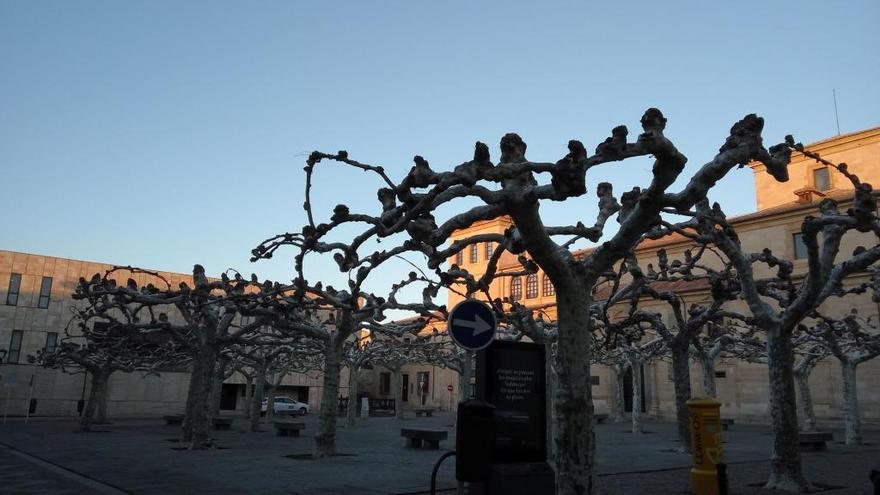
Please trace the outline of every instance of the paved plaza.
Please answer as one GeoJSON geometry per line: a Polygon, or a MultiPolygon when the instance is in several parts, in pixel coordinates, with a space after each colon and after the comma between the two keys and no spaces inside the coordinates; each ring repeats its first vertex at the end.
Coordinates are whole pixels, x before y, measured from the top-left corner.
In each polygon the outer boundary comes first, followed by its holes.
{"type": "MultiPolygon", "coordinates": [[[[90,433],[79,433],[75,419],[35,418],[26,426],[19,417],[0,427],[0,493],[21,495],[102,494],[184,494],[189,493],[318,495],[427,494],[433,465],[444,451],[454,449],[453,415],[441,412],[433,417],[398,420],[391,418],[369,418],[352,429],[339,428],[339,457],[317,461],[308,459],[317,425],[317,415],[307,416],[304,437],[277,437],[269,425],[261,433],[247,433],[245,419],[238,419],[232,431],[213,432],[219,449],[198,452],[182,451],[174,440],[180,427],[166,426],[160,418],[119,419],[90,433]],[[441,428],[450,431],[450,439],[441,443],[440,451],[408,449],[399,434],[401,427],[441,428]]],[[[627,432],[628,423],[597,425],[599,482],[603,493],[642,494],[689,493],[689,456],[675,452],[675,432],[673,423],[648,422],[645,426],[648,433],[637,436],[627,432]]],[[[870,469],[880,467],[880,430],[866,431],[866,445],[851,448],[834,441],[826,452],[804,453],[804,464],[809,477],[831,494],[873,494],[867,476],[870,469]]],[[[732,494],[771,493],[752,486],[767,479],[770,438],[768,426],[735,424],[726,435],[724,444],[732,494]]],[[[455,493],[453,457],[440,468],[438,492],[455,493]]],[[[842,438],[841,431],[835,431],[835,440],[842,438]]]]}

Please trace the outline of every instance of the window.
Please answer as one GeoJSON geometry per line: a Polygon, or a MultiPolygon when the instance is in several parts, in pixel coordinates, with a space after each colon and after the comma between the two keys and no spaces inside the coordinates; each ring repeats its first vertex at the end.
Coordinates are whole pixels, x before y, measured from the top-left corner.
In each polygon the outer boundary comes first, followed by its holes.
{"type": "Polygon", "coordinates": [[[713,375],[717,378],[726,378],[726,371],[715,371],[713,375]]]}
{"type": "Polygon", "coordinates": [[[12,273],[10,277],[9,286],[6,301],[6,305],[17,305],[21,282],[21,274],[16,273],[12,273]]]}
{"type": "Polygon", "coordinates": [[[548,296],[555,295],[555,288],[552,282],[548,276],[544,275],[543,280],[543,296],[548,296]]]}
{"type": "Polygon", "coordinates": [[[813,183],[816,190],[822,191],[826,191],[831,189],[829,169],[826,167],[813,170],[813,183]]]}
{"type": "Polygon", "coordinates": [[[12,333],[11,339],[7,355],[7,363],[18,363],[19,361],[23,334],[23,330],[14,330],[12,333]]]}
{"type": "Polygon", "coordinates": [[[390,387],[391,373],[384,372],[380,374],[380,389],[379,393],[382,395],[388,395],[390,392],[390,387]]]}
{"type": "Polygon", "coordinates": [[[58,335],[56,332],[47,332],[46,339],[45,347],[44,348],[44,352],[48,354],[54,353],[57,347],[57,343],[58,335]]]}
{"type": "Polygon", "coordinates": [[[478,262],[478,245],[476,244],[471,244],[469,247],[469,262],[473,264],[478,262]]]}
{"type": "Polygon", "coordinates": [[[538,283],[537,274],[529,274],[526,279],[526,298],[530,299],[538,297],[538,283]]]}
{"type": "Polygon", "coordinates": [[[255,317],[253,316],[248,316],[242,315],[240,319],[240,327],[245,327],[249,325],[255,321],[255,317]]]}
{"type": "Polygon", "coordinates": [[[485,247],[486,259],[490,260],[494,253],[494,244],[491,242],[487,242],[485,247]]]}
{"type": "Polygon", "coordinates": [[[511,282],[510,296],[512,300],[516,301],[522,299],[522,283],[520,277],[514,277],[511,282]]]}
{"type": "Polygon", "coordinates": [[[802,233],[798,232],[798,233],[793,234],[794,254],[794,259],[805,259],[808,257],[807,250],[802,233]]]}
{"type": "Polygon", "coordinates": [[[600,377],[598,376],[592,375],[590,378],[591,386],[596,386],[600,385],[600,377]]]}
{"type": "Polygon", "coordinates": [[[462,251],[460,251],[456,253],[455,258],[455,264],[459,266],[463,265],[463,255],[462,251]]]}
{"type": "Polygon", "coordinates": [[[43,277],[42,279],[40,293],[38,303],[38,308],[48,308],[50,298],[52,282],[52,277],[43,277]]]}

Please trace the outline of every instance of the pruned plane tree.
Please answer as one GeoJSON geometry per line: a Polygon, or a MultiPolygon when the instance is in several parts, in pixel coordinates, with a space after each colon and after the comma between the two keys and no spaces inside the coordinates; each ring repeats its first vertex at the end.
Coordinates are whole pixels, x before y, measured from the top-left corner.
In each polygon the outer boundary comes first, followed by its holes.
{"type": "MultiPolygon", "coordinates": [[[[365,332],[380,332],[391,335],[419,334],[442,307],[433,302],[440,288],[438,283],[415,271],[410,272],[406,278],[393,285],[383,297],[363,288],[372,274],[389,260],[399,258],[408,253],[419,253],[418,245],[409,241],[403,242],[389,249],[364,253],[364,244],[384,229],[382,218],[351,213],[345,205],[337,205],[328,223],[315,224],[311,201],[311,194],[313,162],[311,157],[307,167],[305,208],[310,222],[300,232],[280,234],[264,241],[252,250],[252,261],[271,258],[279,248],[290,246],[296,250],[294,268],[296,272],[288,298],[314,314],[332,314],[332,320],[321,321],[314,319],[307,323],[280,318],[274,320],[274,325],[299,331],[324,343],[323,381],[319,431],[315,436],[314,458],[335,456],[338,400],[346,346],[365,332]],[[348,276],[346,287],[340,289],[318,282],[310,283],[305,276],[304,267],[309,260],[322,255],[331,255],[342,273],[348,276]],[[368,227],[365,232],[346,242],[333,239],[350,224],[366,223],[368,227]],[[398,294],[409,287],[416,288],[421,287],[421,300],[410,302],[398,301],[398,294]],[[388,321],[390,311],[416,316],[403,323],[388,321]]],[[[255,309],[254,315],[271,314],[270,310],[255,309]]]]}
{"type": "MultiPolygon", "coordinates": [[[[108,389],[111,376],[117,372],[139,372],[150,374],[169,369],[178,370],[187,364],[188,358],[168,336],[154,332],[157,328],[150,315],[152,309],[149,304],[109,297],[104,294],[87,291],[88,282],[81,280],[77,290],[77,297],[85,302],[72,308],[72,316],[65,328],[64,335],[55,349],[48,351],[42,350],[35,356],[29,356],[29,360],[50,368],[59,368],[68,372],[84,372],[90,377],[90,391],[80,422],[82,431],[90,431],[93,423],[104,424],[107,420],[108,389]]],[[[128,267],[110,269],[103,278],[105,280],[122,270],[133,275],[141,272],[161,278],[155,273],[128,267]]],[[[130,278],[127,286],[132,287],[136,285],[130,278]]],[[[99,274],[92,281],[102,280],[99,274]]]]}
{"type": "Polygon", "coordinates": [[[526,158],[526,142],[514,133],[501,138],[499,161],[493,162],[487,145],[477,142],[473,157],[449,171],[435,172],[424,158],[416,155],[412,169],[398,184],[390,179],[382,166],[367,165],[352,159],[347,152],[330,153],[314,152],[308,158],[306,186],[308,192],[313,171],[320,162],[330,160],[375,174],[382,184],[376,193],[383,211],[370,215],[353,215],[344,204],[336,207],[331,225],[309,224],[314,242],[340,221],[362,221],[368,225],[349,245],[340,246],[340,267],[346,271],[353,267],[352,248],[371,238],[384,238],[406,232],[410,241],[402,245],[425,252],[434,268],[475,242],[499,243],[515,255],[526,253],[556,286],[558,338],[555,366],[559,381],[554,400],[557,493],[564,495],[593,493],[595,489],[593,422],[590,380],[591,319],[590,310],[593,288],[605,272],[634,249],[645,236],[662,224],[661,213],[688,212],[731,170],[755,160],[763,162],[778,180],[786,180],[790,149],[784,143],[765,149],[762,138],[763,119],[750,114],[733,126],[717,155],[700,167],[683,188],[676,192],[668,191],[681,174],[687,159],[665,134],[667,120],[658,109],[648,109],[641,119],[642,131],[633,142],[625,126],[617,126],[591,156],[581,141],[569,140],[567,153],[556,162],[535,162],[526,158]],[[651,181],[645,188],[635,188],[616,198],[611,184],[599,183],[594,189],[598,197],[598,213],[594,221],[571,220],[568,225],[555,225],[538,212],[541,202],[562,201],[587,195],[586,171],[601,165],[645,156],[654,156],[651,181]],[[449,243],[450,235],[479,221],[508,217],[514,224],[505,234],[481,234],[449,243]],[[438,225],[433,213],[442,207],[455,208],[459,201],[471,205],[476,199],[481,205],[464,207],[438,225]],[[576,256],[568,249],[578,238],[600,243],[594,250],[582,256],[576,256]],[[616,215],[620,227],[606,233],[607,220],[616,215]]]}

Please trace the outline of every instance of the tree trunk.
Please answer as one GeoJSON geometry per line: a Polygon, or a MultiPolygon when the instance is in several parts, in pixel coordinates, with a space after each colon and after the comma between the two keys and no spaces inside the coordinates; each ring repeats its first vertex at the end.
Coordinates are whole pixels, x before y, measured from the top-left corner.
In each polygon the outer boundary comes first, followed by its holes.
{"type": "Polygon", "coordinates": [[[641,359],[630,359],[630,365],[633,379],[632,402],[631,422],[632,422],[631,432],[634,434],[643,434],[641,423],[641,411],[643,398],[642,395],[642,374],[641,372],[643,363],[641,359]]]}
{"type": "Polygon", "coordinates": [[[816,430],[816,420],[814,412],[813,403],[809,386],[809,369],[802,373],[795,373],[795,376],[798,389],[798,403],[800,415],[803,418],[802,431],[809,432],[816,430]]]}
{"type": "Polygon", "coordinates": [[[349,364],[349,385],[348,406],[346,412],[346,426],[350,428],[354,427],[356,424],[356,419],[358,411],[357,397],[358,393],[357,378],[358,371],[356,366],[353,364],[349,364]]]}
{"type": "Polygon", "coordinates": [[[337,335],[333,336],[327,344],[325,351],[325,356],[322,397],[320,407],[320,415],[319,430],[315,437],[315,445],[314,458],[320,458],[336,455],[336,426],[342,356],[342,339],[338,338],[342,329],[338,329],[337,335]]]}
{"type": "MultiPolygon", "coordinates": [[[[251,414],[254,389],[253,383],[254,379],[250,376],[246,376],[244,407],[243,408],[245,413],[249,419],[252,417],[251,414]]],[[[257,416],[259,417],[259,413],[257,416]]]]}
{"type": "Polygon", "coordinates": [[[267,409],[266,413],[264,417],[264,422],[268,425],[274,421],[275,411],[274,405],[276,396],[277,388],[274,383],[268,381],[268,385],[265,390],[264,394],[267,399],[267,409]]]}
{"type": "Polygon", "coordinates": [[[798,400],[799,416],[803,421],[802,430],[808,432],[816,430],[816,421],[813,407],[813,403],[809,386],[809,378],[821,356],[820,351],[816,348],[811,350],[803,356],[799,362],[795,364],[793,371],[798,389],[798,400]]]}
{"type": "Polygon", "coordinates": [[[773,443],[770,478],[764,488],[795,492],[805,492],[810,486],[803,475],[799,448],[798,425],[795,388],[793,372],[793,353],[792,342],[782,329],[778,327],[766,329],[769,379],[769,398],[773,437],[773,443]]]}
{"type": "Polygon", "coordinates": [[[560,495],[587,495],[594,492],[595,482],[593,468],[595,452],[595,441],[592,428],[593,416],[590,375],[591,345],[591,322],[589,312],[591,293],[585,287],[592,287],[592,281],[580,280],[559,288],[557,294],[558,320],[558,340],[556,363],[558,386],[555,392],[554,415],[556,426],[556,493],[560,495]]]}
{"type": "Polygon", "coordinates": [[[88,371],[91,378],[91,387],[87,404],[80,421],[81,431],[87,432],[91,431],[92,424],[96,422],[95,414],[98,414],[97,422],[101,423],[100,414],[100,410],[104,408],[104,421],[106,421],[106,407],[108,384],[111,372],[101,370],[96,372],[88,371]]]}
{"type": "Polygon", "coordinates": [[[679,343],[674,343],[671,347],[676,413],[677,427],[680,452],[691,453],[689,421],[687,402],[691,397],[690,369],[689,364],[689,342],[684,342],[684,346],[679,343]]]}
{"type": "Polygon", "coordinates": [[[394,397],[395,401],[395,415],[396,419],[400,420],[404,419],[404,413],[402,397],[402,383],[401,368],[397,367],[396,369],[392,370],[393,374],[393,380],[395,391],[394,397]]]}
{"type": "Polygon", "coordinates": [[[626,364],[614,364],[610,366],[612,374],[612,382],[611,407],[612,421],[615,423],[622,423],[625,419],[624,414],[625,410],[623,395],[623,375],[626,368],[626,364]]]}
{"type": "MultiPolygon", "coordinates": [[[[249,400],[249,408],[248,412],[250,419],[249,432],[260,432],[259,428],[261,416],[261,411],[267,372],[266,366],[263,365],[258,368],[256,378],[256,384],[251,383],[250,387],[253,391],[253,395],[249,400]]],[[[267,415],[271,403],[267,402],[267,415]]]]}
{"type": "Polygon", "coordinates": [[[108,409],[110,390],[110,380],[113,370],[107,370],[102,373],[105,373],[103,390],[98,398],[95,424],[108,424],[108,409]]]}
{"type": "Polygon", "coordinates": [[[194,450],[201,450],[207,448],[211,423],[212,392],[214,383],[214,372],[219,351],[212,345],[205,345],[193,361],[193,368],[190,381],[184,420],[181,433],[181,440],[189,443],[189,449],[194,450]]]}
{"type": "Polygon", "coordinates": [[[860,415],[858,403],[856,378],[857,364],[850,361],[847,362],[841,361],[841,366],[843,385],[843,403],[845,426],[845,441],[846,445],[858,445],[862,443],[862,439],[860,425],[860,415]]]}
{"type": "Polygon", "coordinates": [[[705,396],[716,398],[717,394],[715,375],[715,358],[710,356],[701,356],[700,360],[702,371],[703,391],[705,396]]]}

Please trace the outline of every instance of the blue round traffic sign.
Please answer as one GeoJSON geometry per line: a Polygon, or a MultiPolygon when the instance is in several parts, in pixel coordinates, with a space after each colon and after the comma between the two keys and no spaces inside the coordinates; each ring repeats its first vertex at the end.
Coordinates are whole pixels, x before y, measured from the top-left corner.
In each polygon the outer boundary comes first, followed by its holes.
{"type": "Polygon", "coordinates": [[[493,341],[496,328],[496,318],[491,308],[483,302],[475,300],[464,300],[457,304],[449,314],[447,327],[448,333],[455,343],[465,349],[474,351],[483,349],[493,341]]]}

